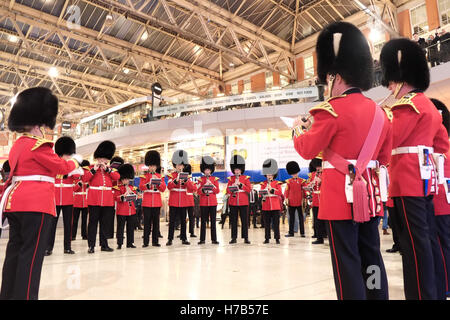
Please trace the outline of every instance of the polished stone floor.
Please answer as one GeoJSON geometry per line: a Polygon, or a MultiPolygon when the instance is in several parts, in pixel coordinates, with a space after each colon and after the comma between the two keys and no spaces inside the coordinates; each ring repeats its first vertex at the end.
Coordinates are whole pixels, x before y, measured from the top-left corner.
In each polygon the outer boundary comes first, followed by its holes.
{"type": "MultiPolygon", "coordinates": [[[[292,238],[284,238],[288,228],[287,224],[281,224],[282,243],[278,246],[273,239],[270,244],[263,244],[264,236],[264,229],[249,229],[250,246],[239,239],[237,244],[229,245],[230,231],[227,224],[223,230],[218,227],[218,240],[221,245],[212,245],[209,240],[209,228],[207,232],[207,243],[201,246],[197,245],[199,238],[190,238],[191,246],[182,245],[180,240],[176,239],[173,246],[166,248],[167,232],[167,223],[161,223],[163,238],[160,242],[163,246],[142,248],[142,231],[135,231],[136,249],[126,248],[109,253],[103,252],[97,246],[95,254],[87,254],[87,241],[79,239],[74,241],[72,247],[76,254],[72,255],[63,255],[63,229],[58,227],[54,254],[45,258],[41,280],[40,299],[241,299],[249,300],[258,299],[319,299],[323,300],[336,299],[328,241],[323,245],[312,245],[310,221],[308,219],[306,238],[302,238],[297,234],[292,238]]],[[[383,255],[388,275],[390,299],[404,299],[401,263],[401,255],[385,253],[385,249],[390,248],[392,244],[392,235],[381,235],[383,255]]],[[[4,234],[0,242],[0,262],[2,266],[7,241],[4,234]]],[[[109,243],[112,248],[117,248],[113,238],[109,243]]],[[[194,231],[199,237],[199,228],[194,231]]]]}

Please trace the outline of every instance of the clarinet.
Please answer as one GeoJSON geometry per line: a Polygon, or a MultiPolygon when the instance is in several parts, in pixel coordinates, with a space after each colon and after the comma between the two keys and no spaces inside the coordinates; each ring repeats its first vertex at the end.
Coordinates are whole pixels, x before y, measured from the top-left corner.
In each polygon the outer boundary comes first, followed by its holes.
{"type": "MultiPolygon", "coordinates": [[[[240,174],[235,174],[235,182],[238,181],[239,183],[240,174]]],[[[236,193],[238,192],[234,192],[232,196],[235,198],[236,198],[236,193]]]]}

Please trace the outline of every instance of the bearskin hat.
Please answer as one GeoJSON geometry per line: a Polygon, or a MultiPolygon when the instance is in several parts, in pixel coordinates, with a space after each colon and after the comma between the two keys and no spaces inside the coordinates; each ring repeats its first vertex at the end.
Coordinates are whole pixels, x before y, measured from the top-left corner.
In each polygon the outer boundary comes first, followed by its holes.
{"type": "Polygon", "coordinates": [[[442,117],[442,123],[446,129],[450,137],[450,114],[448,109],[444,103],[437,99],[432,98],[430,99],[436,107],[440,112],[442,117]]]}
{"type": "Polygon", "coordinates": [[[125,163],[124,159],[118,156],[114,156],[110,161],[110,165],[111,164],[114,162],[120,163],[121,165],[125,163]]]}
{"type": "Polygon", "coordinates": [[[145,165],[148,166],[154,165],[155,166],[160,167],[161,165],[161,160],[159,152],[158,152],[155,150],[149,150],[145,155],[145,165]]]}
{"type": "Polygon", "coordinates": [[[242,156],[238,155],[233,155],[230,161],[230,165],[231,171],[233,174],[235,169],[239,169],[241,170],[241,174],[243,174],[245,170],[245,160],[242,156]]]}
{"type": "Polygon", "coordinates": [[[192,168],[190,164],[186,164],[183,169],[183,172],[188,173],[190,176],[192,173],[192,168]]]}
{"type": "Polygon", "coordinates": [[[51,90],[43,87],[34,87],[23,91],[18,95],[16,101],[12,107],[8,121],[8,127],[10,131],[23,132],[27,131],[27,127],[40,126],[45,126],[52,129],[55,127],[58,110],[58,100],[51,90]]]}
{"type": "Polygon", "coordinates": [[[87,160],[83,160],[80,166],[83,167],[89,167],[90,166],[90,162],[87,160]]]}
{"type": "Polygon", "coordinates": [[[273,175],[275,179],[276,178],[278,173],[278,165],[276,160],[272,159],[266,159],[263,164],[262,169],[262,174],[266,176],[269,175],[273,175]]]}
{"type": "Polygon", "coordinates": [[[127,163],[128,164],[122,164],[118,169],[118,171],[120,175],[120,179],[130,179],[130,180],[134,179],[135,173],[134,169],[132,165],[127,163]]]}
{"type": "Polygon", "coordinates": [[[76,153],[76,146],[74,141],[71,137],[65,136],[63,136],[58,139],[55,143],[55,152],[58,156],[69,155],[76,153]]]}
{"type": "Polygon", "coordinates": [[[430,73],[424,50],[414,41],[404,38],[399,38],[388,41],[383,47],[380,56],[380,63],[382,71],[382,85],[388,87],[390,81],[398,83],[405,82],[413,87],[423,91],[427,89],[430,83],[430,73]]]}
{"type": "Polygon", "coordinates": [[[200,168],[200,169],[203,174],[206,169],[210,169],[211,170],[211,174],[214,173],[215,169],[215,162],[213,158],[209,156],[204,156],[201,161],[200,168]]]}
{"type": "Polygon", "coordinates": [[[309,172],[314,172],[318,169],[316,168],[322,166],[322,159],[318,158],[315,158],[311,160],[309,164],[309,172]]]}
{"type": "Polygon", "coordinates": [[[7,173],[11,171],[10,164],[9,165],[9,160],[6,160],[3,164],[2,168],[5,173],[7,173]]]}
{"type": "Polygon", "coordinates": [[[300,168],[297,162],[295,161],[291,161],[287,163],[286,166],[287,173],[290,175],[296,174],[296,173],[300,172],[300,168]]]}
{"type": "Polygon", "coordinates": [[[103,158],[112,160],[111,159],[113,158],[116,148],[115,144],[111,141],[106,140],[100,143],[94,153],[94,159],[103,158]]]}
{"type": "Polygon", "coordinates": [[[187,165],[188,163],[188,155],[186,151],[182,150],[176,150],[173,154],[172,158],[172,162],[173,166],[174,167],[179,164],[187,165]]]}
{"type": "Polygon", "coordinates": [[[316,46],[317,58],[317,67],[319,82],[326,83],[327,74],[335,75],[338,74],[343,78],[348,85],[359,88],[366,91],[372,87],[373,77],[373,60],[367,40],[359,29],[355,25],[345,22],[336,22],[329,25],[322,30],[318,37],[316,46]]]}

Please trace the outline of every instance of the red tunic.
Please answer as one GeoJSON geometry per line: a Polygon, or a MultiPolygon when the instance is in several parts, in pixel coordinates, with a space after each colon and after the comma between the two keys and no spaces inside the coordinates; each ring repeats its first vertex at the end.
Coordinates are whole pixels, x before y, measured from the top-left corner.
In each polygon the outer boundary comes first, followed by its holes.
{"type": "MultiPolygon", "coordinates": [[[[439,184],[438,194],[434,196],[435,215],[450,215],[450,203],[447,201],[446,192],[443,184],[439,184]]],[[[450,151],[448,152],[447,152],[445,161],[444,166],[444,175],[446,179],[450,179],[450,151]]]]}
{"type": "Polygon", "coordinates": [[[207,176],[202,176],[198,181],[197,185],[199,196],[199,205],[202,206],[217,206],[217,197],[216,195],[220,192],[219,187],[219,183],[218,185],[219,178],[213,176],[205,177],[207,176]],[[210,181],[214,186],[214,188],[210,191],[203,191],[203,186],[208,182],[206,181],[210,181]]]}
{"type": "Polygon", "coordinates": [[[291,178],[287,180],[286,181],[286,186],[284,194],[285,198],[288,199],[288,205],[294,207],[298,207],[302,205],[303,195],[304,197],[304,192],[303,187],[307,186],[306,185],[305,180],[304,180],[300,178],[291,178]]]}
{"type": "MultiPolygon", "coordinates": [[[[411,93],[406,95],[395,103],[391,108],[394,116],[393,123],[393,149],[400,147],[414,147],[420,145],[433,147],[435,153],[446,153],[449,148],[448,134],[442,123],[442,118],[433,103],[422,93],[411,93]]],[[[420,176],[419,162],[417,153],[411,153],[409,154],[403,154],[393,155],[390,165],[390,177],[389,196],[394,197],[405,196],[424,197],[424,184],[420,176]]],[[[431,181],[426,194],[430,194],[431,181]]]]}
{"type": "Polygon", "coordinates": [[[77,208],[87,208],[87,196],[88,188],[89,184],[82,181],[82,176],[78,175],[74,176],[74,185],[73,189],[74,199],[74,207],[77,208]]]}
{"type": "Polygon", "coordinates": [[[122,216],[128,216],[135,215],[136,211],[134,201],[123,201],[121,200],[121,196],[127,194],[132,193],[136,194],[136,189],[138,188],[131,186],[126,186],[118,182],[117,186],[113,186],[114,192],[114,196],[115,200],[117,203],[116,210],[116,214],[122,216]]]}
{"type": "MultiPolygon", "coordinates": [[[[78,163],[74,160],[64,160],[57,156],[53,150],[53,142],[37,137],[26,134],[17,139],[9,154],[9,160],[11,164],[11,169],[15,171],[10,174],[18,177],[23,176],[40,175],[54,178],[58,174],[66,175],[78,167],[78,163]]],[[[55,216],[55,188],[54,183],[37,181],[19,181],[11,190],[7,199],[5,208],[5,212],[40,212],[49,214],[55,216]]]]}
{"type": "Polygon", "coordinates": [[[73,191],[74,185],[74,180],[75,180],[73,176],[68,177],[63,175],[57,175],[55,181],[55,202],[57,206],[66,206],[74,204],[74,195],[73,191]]]}
{"type": "Polygon", "coordinates": [[[98,169],[93,175],[90,170],[95,166],[91,165],[88,170],[85,170],[82,178],[83,182],[89,183],[88,200],[88,206],[105,206],[114,207],[113,189],[112,191],[113,182],[120,179],[120,175],[116,169],[112,169],[112,171],[108,173],[102,169],[98,169]]]}
{"type": "Polygon", "coordinates": [[[312,207],[319,207],[320,203],[320,199],[321,179],[321,174],[317,176],[317,172],[312,172],[310,176],[309,183],[309,185],[312,189],[312,207]]]}
{"type": "MultiPolygon", "coordinates": [[[[318,106],[312,108],[310,112],[314,117],[314,122],[310,130],[294,138],[294,146],[298,153],[305,159],[311,159],[315,157],[322,151],[329,148],[348,160],[357,159],[367,136],[373,120],[376,104],[361,93],[353,89],[346,94],[330,99],[318,106]]],[[[345,194],[345,175],[334,169],[323,169],[320,196],[319,219],[326,220],[352,220],[351,204],[347,202],[345,194]]],[[[386,164],[390,159],[392,140],[391,124],[386,116],[381,136],[372,159],[378,160],[380,164],[386,164]]],[[[377,179],[372,169],[366,169],[362,175],[371,185],[371,189],[375,189],[371,182],[377,179]]],[[[382,206],[375,206],[377,215],[383,215],[382,206]]],[[[328,160],[324,154],[324,161],[328,160]]],[[[371,212],[372,217],[375,212],[371,212]]]]}
{"type": "Polygon", "coordinates": [[[239,192],[232,193],[229,189],[230,186],[235,184],[236,180],[236,176],[232,175],[234,176],[228,177],[228,182],[226,191],[230,196],[228,200],[228,206],[245,206],[249,205],[249,194],[252,189],[249,176],[239,175],[239,182],[243,186],[239,186],[239,192]]]}
{"type": "Polygon", "coordinates": [[[160,174],[156,173],[152,174],[151,173],[147,173],[141,176],[140,179],[139,189],[144,192],[142,204],[143,207],[161,207],[162,205],[161,192],[164,192],[166,189],[166,185],[164,179],[160,174]],[[154,187],[150,189],[147,188],[147,184],[151,182],[150,181],[152,177],[161,179],[161,184],[156,188],[154,187]]]}
{"type": "Polygon", "coordinates": [[[177,171],[168,175],[169,178],[168,183],[168,188],[170,192],[169,197],[169,206],[178,207],[187,207],[191,206],[189,197],[186,193],[191,193],[196,191],[196,187],[194,183],[189,179],[184,183],[179,182],[175,184],[175,180],[178,175],[177,171]]]}
{"type": "MultiPolygon", "coordinates": [[[[263,197],[262,204],[262,210],[265,211],[277,211],[281,210],[281,202],[280,200],[282,196],[281,182],[274,180],[270,183],[269,189],[269,193],[268,195],[263,197]],[[275,189],[274,194],[270,193],[271,188],[275,189]]],[[[261,183],[261,190],[266,189],[268,185],[269,181],[265,181],[261,183]]]]}

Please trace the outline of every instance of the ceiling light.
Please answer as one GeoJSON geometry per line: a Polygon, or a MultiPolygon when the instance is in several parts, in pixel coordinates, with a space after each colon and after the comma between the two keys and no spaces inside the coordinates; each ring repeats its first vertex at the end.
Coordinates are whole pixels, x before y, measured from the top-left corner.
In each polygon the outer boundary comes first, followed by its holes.
{"type": "Polygon", "coordinates": [[[369,38],[371,41],[373,43],[378,41],[382,39],[381,38],[382,34],[380,30],[376,28],[372,28],[369,34],[369,38]]]}
{"type": "Polygon", "coordinates": [[[49,76],[52,77],[57,77],[59,74],[59,72],[57,68],[55,67],[51,67],[48,72],[49,76]]]}
{"type": "Polygon", "coordinates": [[[141,38],[142,41],[144,41],[148,39],[148,34],[146,30],[142,35],[141,38]]]}
{"type": "Polygon", "coordinates": [[[229,65],[230,67],[234,67],[234,63],[230,63],[229,65]]]}
{"type": "Polygon", "coordinates": [[[130,70],[127,68],[123,68],[123,72],[126,74],[128,74],[130,70]]]}
{"type": "Polygon", "coordinates": [[[8,38],[9,41],[13,43],[17,43],[19,40],[19,38],[17,36],[13,35],[9,35],[8,38]]]}
{"type": "Polygon", "coordinates": [[[218,92],[217,97],[221,97],[226,95],[223,93],[219,93],[218,92]]]}
{"type": "Polygon", "coordinates": [[[197,56],[201,54],[202,50],[200,46],[196,45],[195,45],[193,49],[194,54],[197,56]]]}

